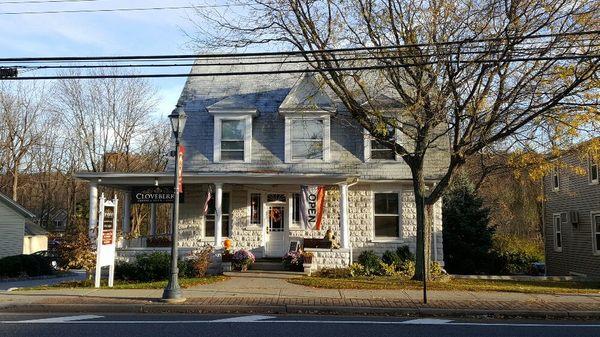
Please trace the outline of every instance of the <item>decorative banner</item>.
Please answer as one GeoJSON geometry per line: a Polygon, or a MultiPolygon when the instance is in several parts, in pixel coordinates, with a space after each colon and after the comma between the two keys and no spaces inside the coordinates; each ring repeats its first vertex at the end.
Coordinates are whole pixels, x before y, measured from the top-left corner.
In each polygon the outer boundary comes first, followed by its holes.
{"type": "MultiPolygon", "coordinates": [[[[136,187],[132,188],[132,203],[146,204],[153,203],[173,203],[174,199],[174,191],[172,186],[144,186],[140,187],[136,187]]],[[[184,194],[180,194],[180,203],[184,203],[184,194]]]]}
{"type": "Polygon", "coordinates": [[[178,151],[178,158],[177,156],[178,164],[178,173],[177,171],[178,179],[178,188],[180,195],[183,191],[183,160],[185,151],[185,147],[182,145],[180,145],[178,151]]]}
{"type": "Polygon", "coordinates": [[[104,266],[109,266],[109,273],[108,286],[113,287],[116,252],[116,241],[115,243],[117,224],[117,211],[118,201],[115,195],[114,200],[106,200],[103,193],[100,198],[99,207],[98,232],[96,242],[97,246],[96,255],[95,285],[96,289],[100,287],[101,269],[104,266]]]}
{"type": "Polygon", "coordinates": [[[310,186],[302,185],[301,188],[300,199],[300,214],[302,223],[305,228],[320,230],[321,228],[321,223],[324,205],[324,199],[325,191],[324,186],[310,186]]]}

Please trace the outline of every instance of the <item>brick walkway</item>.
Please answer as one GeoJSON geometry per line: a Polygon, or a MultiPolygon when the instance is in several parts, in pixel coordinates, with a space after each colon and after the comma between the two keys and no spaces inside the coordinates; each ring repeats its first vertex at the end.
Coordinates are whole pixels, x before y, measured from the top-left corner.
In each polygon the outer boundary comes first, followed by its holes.
{"type": "MultiPolygon", "coordinates": [[[[372,290],[328,289],[311,288],[289,283],[286,279],[298,275],[270,273],[231,273],[226,281],[191,288],[183,290],[186,301],[184,305],[188,307],[205,308],[197,311],[208,311],[212,308],[237,307],[252,307],[254,311],[271,308],[278,312],[292,312],[289,307],[320,310],[330,308],[332,312],[343,309],[355,309],[363,313],[379,310],[390,309],[419,312],[427,310],[486,311],[508,312],[531,311],[558,313],[577,312],[589,312],[600,318],[600,294],[538,294],[460,291],[430,291],[428,305],[421,304],[422,292],[418,290],[372,290]]],[[[136,305],[154,307],[160,307],[159,302],[163,289],[101,289],[85,288],[71,289],[57,288],[52,290],[0,292],[0,307],[21,304],[33,306],[41,304],[54,305],[83,305],[87,304],[110,305],[136,305]]]]}

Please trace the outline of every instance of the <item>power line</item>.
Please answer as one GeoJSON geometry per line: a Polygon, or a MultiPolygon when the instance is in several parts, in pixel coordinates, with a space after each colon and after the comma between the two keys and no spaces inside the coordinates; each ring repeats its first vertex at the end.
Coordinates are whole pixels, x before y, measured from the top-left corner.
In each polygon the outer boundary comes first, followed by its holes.
{"type": "Polygon", "coordinates": [[[93,9],[58,10],[34,11],[0,12],[0,15],[26,15],[49,14],[63,14],[84,13],[107,12],[143,11],[171,10],[191,9],[202,8],[219,8],[240,7],[245,5],[231,4],[229,5],[207,5],[185,6],[175,6],[153,7],[122,8],[93,9]]]}
{"type": "MultiPolygon", "coordinates": [[[[274,70],[256,71],[228,72],[198,73],[174,73],[170,74],[166,73],[150,74],[113,74],[91,75],[73,75],[51,76],[13,77],[2,79],[5,80],[43,80],[66,79],[90,79],[123,78],[156,78],[179,77],[199,77],[257,75],[285,74],[314,72],[343,71],[376,70],[395,68],[406,68],[410,67],[441,63],[457,63],[457,61],[446,61],[442,62],[423,62],[414,64],[365,66],[349,67],[321,68],[317,69],[313,68],[305,69],[274,70]]],[[[474,63],[481,64],[486,63],[509,62],[507,61],[518,62],[543,61],[575,59],[592,59],[597,58],[600,62],[600,54],[592,55],[577,55],[558,57],[544,57],[522,58],[517,58],[498,60],[471,60],[459,63],[474,63]]]]}
{"type": "Polygon", "coordinates": [[[233,53],[197,54],[145,55],[113,56],[85,56],[51,57],[31,57],[9,58],[0,58],[0,63],[46,62],[49,61],[68,61],[72,62],[83,61],[112,61],[135,60],[163,60],[186,59],[241,58],[246,57],[269,56],[292,56],[310,54],[330,54],[359,51],[401,50],[406,48],[425,47],[437,47],[457,45],[461,46],[467,44],[486,42],[514,40],[523,40],[573,36],[596,35],[600,35],[600,30],[592,30],[590,31],[570,32],[532,35],[515,37],[499,37],[480,39],[468,39],[435,43],[428,43],[382,46],[358,47],[297,51],[267,52],[233,53]]]}
{"type": "MultiPolygon", "coordinates": [[[[157,68],[190,67],[194,68],[203,67],[228,66],[240,66],[297,64],[306,64],[315,61],[302,58],[294,58],[296,59],[286,60],[279,59],[272,61],[265,61],[265,60],[249,62],[245,60],[241,62],[224,62],[202,63],[163,63],[159,64],[155,63],[119,64],[85,64],[53,65],[17,65],[16,68],[23,69],[39,70],[50,69],[80,69],[111,68],[157,68]]],[[[410,59],[413,57],[396,55],[386,56],[382,56],[363,54],[365,56],[359,56],[355,54],[346,54],[341,58],[336,59],[336,62],[363,61],[385,61],[404,60],[410,59]]],[[[479,50],[481,51],[444,52],[429,54],[420,54],[417,58],[441,57],[459,55],[487,55],[502,52],[502,50],[479,50]]],[[[513,56],[522,55],[533,52],[546,50],[542,48],[532,48],[525,50],[512,50],[513,56]]],[[[570,48],[566,46],[558,46],[559,49],[570,48]]],[[[594,44],[594,46],[600,46],[600,44],[594,44]]]]}
{"type": "Polygon", "coordinates": [[[0,1],[0,4],[34,4],[53,3],[66,3],[87,2],[95,2],[100,0],[28,0],[26,1],[0,1]]]}

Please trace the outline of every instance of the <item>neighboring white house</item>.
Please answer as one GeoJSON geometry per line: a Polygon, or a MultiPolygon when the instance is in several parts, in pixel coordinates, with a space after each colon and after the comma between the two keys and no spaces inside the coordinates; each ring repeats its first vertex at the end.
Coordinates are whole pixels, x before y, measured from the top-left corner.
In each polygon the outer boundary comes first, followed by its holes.
{"type": "Polygon", "coordinates": [[[7,256],[23,254],[23,249],[25,229],[25,224],[34,217],[34,215],[9,197],[0,193],[0,258],[7,256]]]}
{"type": "Polygon", "coordinates": [[[48,250],[48,232],[46,231],[36,224],[30,221],[25,223],[23,243],[23,254],[32,254],[37,252],[42,251],[48,250]]]}

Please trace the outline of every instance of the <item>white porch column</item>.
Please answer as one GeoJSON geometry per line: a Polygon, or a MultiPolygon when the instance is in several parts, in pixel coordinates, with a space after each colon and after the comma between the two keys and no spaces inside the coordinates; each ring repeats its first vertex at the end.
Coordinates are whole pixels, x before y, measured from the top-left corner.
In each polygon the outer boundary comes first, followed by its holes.
{"type": "Polygon", "coordinates": [[[151,203],[150,206],[150,229],[149,234],[153,236],[157,234],[157,207],[155,203],[151,203]]]}
{"type": "Polygon", "coordinates": [[[97,225],[98,207],[98,185],[94,182],[89,182],[89,213],[88,234],[90,239],[94,239],[94,232],[97,225]]]}
{"type": "Polygon", "coordinates": [[[122,231],[123,237],[126,237],[129,233],[131,229],[131,192],[127,191],[124,195],[123,206],[123,212],[122,231]]]}
{"type": "Polygon", "coordinates": [[[340,244],[342,248],[346,249],[350,248],[349,228],[348,219],[348,184],[346,183],[339,184],[340,194],[340,244]]]}
{"type": "Polygon", "coordinates": [[[215,183],[215,223],[214,248],[218,248],[222,246],[222,183],[215,183]]]}

